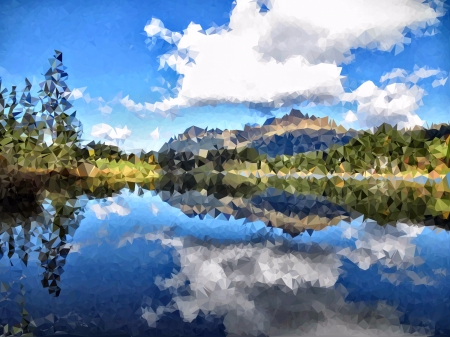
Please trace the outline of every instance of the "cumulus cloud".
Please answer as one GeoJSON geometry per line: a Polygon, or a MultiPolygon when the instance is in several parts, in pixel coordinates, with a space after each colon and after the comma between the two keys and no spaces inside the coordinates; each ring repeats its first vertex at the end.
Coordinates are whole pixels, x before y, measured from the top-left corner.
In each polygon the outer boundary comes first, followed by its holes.
{"type": "Polygon", "coordinates": [[[445,84],[447,79],[447,73],[439,69],[434,69],[426,67],[419,67],[416,65],[411,73],[404,69],[396,68],[380,77],[380,85],[378,86],[372,81],[366,81],[354,91],[350,93],[346,93],[341,96],[342,101],[347,102],[353,102],[357,104],[357,114],[350,111],[344,115],[345,122],[350,124],[357,121],[361,127],[373,127],[385,123],[396,124],[400,128],[410,128],[416,125],[423,125],[424,121],[418,116],[416,112],[423,104],[422,100],[426,93],[422,86],[418,86],[418,82],[428,78],[435,78],[432,84],[433,87],[445,84]]]}
{"type": "Polygon", "coordinates": [[[430,7],[421,1],[408,0],[394,1],[384,0],[380,1],[364,0],[336,1],[320,0],[311,2],[295,1],[275,1],[271,7],[272,15],[269,29],[261,37],[258,46],[260,51],[269,57],[283,62],[293,56],[302,55],[311,63],[323,62],[334,63],[350,62],[353,58],[352,49],[360,48],[375,49],[383,51],[390,51],[394,48],[402,49],[404,44],[410,41],[404,36],[406,27],[413,32],[419,31],[427,26],[436,23],[438,13],[430,7]]]}
{"type": "Polygon", "coordinates": [[[100,123],[102,124],[97,124],[92,127],[91,135],[94,137],[99,138],[106,140],[107,143],[116,145],[122,143],[131,136],[131,131],[126,126],[123,128],[117,127],[113,127],[104,123],[100,123]]]}
{"type": "Polygon", "coordinates": [[[394,47],[399,52],[409,40],[405,35],[409,30],[414,35],[437,23],[442,11],[418,0],[402,0],[398,1],[382,0],[334,0],[303,1],[287,0],[269,1],[238,0],[230,16],[230,23],[226,26],[204,30],[200,25],[192,23],[181,33],[169,31],[160,20],[153,18],[144,28],[149,38],[147,42],[152,46],[158,38],[174,45],[175,49],[160,57],[160,68],[173,68],[180,76],[177,95],[152,104],[136,103],[127,97],[122,102],[130,111],[159,113],[163,115],[176,114],[177,109],[194,106],[213,105],[224,103],[245,105],[251,108],[277,108],[299,103],[312,104],[336,104],[343,92],[341,69],[338,65],[352,61],[352,49],[363,48],[391,51],[394,47]],[[263,4],[269,11],[260,11],[263,4]]]}
{"type": "MultiPolygon", "coordinates": [[[[424,89],[416,85],[410,86],[404,83],[393,83],[383,87],[378,87],[371,81],[367,81],[351,93],[347,93],[343,95],[343,101],[357,102],[357,119],[361,127],[373,127],[385,123],[396,124],[400,128],[411,127],[415,125],[421,125],[425,122],[414,112],[423,104],[422,99],[425,93],[424,89]]],[[[355,121],[355,117],[351,120],[355,121]]]]}

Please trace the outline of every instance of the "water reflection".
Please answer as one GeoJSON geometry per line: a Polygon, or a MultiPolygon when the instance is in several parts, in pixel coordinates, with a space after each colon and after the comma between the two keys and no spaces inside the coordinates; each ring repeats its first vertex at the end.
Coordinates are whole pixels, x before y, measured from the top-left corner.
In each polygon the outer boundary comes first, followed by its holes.
{"type": "Polygon", "coordinates": [[[2,317],[5,321],[1,322],[5,334],[20,334],[31,330],[31,320],[25,308],[29,300],[25,294],[22,280],[24,276],[22,271],[37,263],[38,268],[34,277],[38,277],[42,287],[46,289],[50,296],[59,296],[61,291],[60,284],[67,256],[70,252],[72,239],[83,218],[83,209],[89,199],[108,196],[126,185],[120,184],[111,186],[103,182],[76,179],[59,175],[36,176],[32,179],[13,180],[15,182],[2,181],[0,208],[0,257],[4,267],[10,267],[14,274],[20,275],[20,279],[8,278],[2,283],[6,303],[2,317]],[[16,307],[21,308],[20,313],[12,314],[16,307]]]}
{"type": "Polygon", "coordinates": [[[250,221],[263,221],[267,226],[279,228],[292,236],[296,236],[306,230],[319,230],[331,225],[336,225],[342,220],[348,221],[362,215],[345,206],[332,203],[326,198],[312,195],[293,194],[269,188],[263,192],[250,197],[240,197],[226,196],[219,199],[212,195],[196,191],[188,191],[182,194],[161,191],[157,194],[166,202],[172,206],[180,208],[186,215],[203,217],[207,214],[213,217],[221,215],[228,217],[232,216],[236,219],[244,218],[250,221]]]}
{"type": "Polygon", "coordinates": [[[203,192],[187,191],[168,193],[161,190],[151,192],[136,186],[122,189],[123,185],[81,180],[48,180],[41,189],[4,197],[2,201],[2,256],[0,260],[0,321],[5,335],[20,335],[23,331],[49,335],[59,332],[86,335],[113,334],[142,335],[312,335],[420,335],[449,333],[449,292],[450,239],[447,232],[403,222],[382,227],[345,207],[318,196],[291,194],[270,189],[253,197],[208,195],[203,192]],[[307,224],[318,218],[317,231],[305,231],[301,224],[303,218],[307,224]],[[292,236],[276,226],[293,222],[292,236]]]}
{"type": "MultiPolygon", "coordinates": [[[[308,177],[297,174],[284,174],[280,176],[272,174],[262,175],[245,171],[228,171],[224,172],[210,171],[205,172],[198,168],[198,171],[187,172],[177,171],[163,175],[154,185],[155,189],[161,192],[161,196],[175,206],[179,205],[189,213],[196,214],[205,213],[198,206],[196,211],[191,209],[196,203],[191,201],[185,202],[192,196],[196,198],[203,198],[207,203],[214,198],[216,206],[225,209],[237,206],[229,204],[231,199],[239,203],[241,199],[249,201],[256,196],[263,195],[268,196],[268,191],[273,192],[275,197],[279,197],[283,193],[294,198],[303,197],[311,198],[319,205],[324,203],[328,205],[334,204],[333,208],[342,208],[348,213],[362,214],[367,218],[377,221],[380,225],[393,224],[399,221],[410,221],[416,224],[422,224],[450,229],[450,219],[448,210],[446,206],[450,197],[450,175],[442,179],[434,179],[427,177],[389,176],[337,175],[320,175],[314,174],[308,177]],[[180,194],[187,196],[180,199],[180,194]]],[[[336,222],[323,219],[297,223],[292,223],[292,219],[288,219],[281,216],[283,220],[274,221],[291,234],[296,235],[305,228],[319,228],[336,222]]],[[[211,214],[223,212],[210,210],[211,214]]],[[[223,214],[232,214],[227,210],[223,214]]],[[[293,214],[289,218],[297,216],[293,214]]]]}

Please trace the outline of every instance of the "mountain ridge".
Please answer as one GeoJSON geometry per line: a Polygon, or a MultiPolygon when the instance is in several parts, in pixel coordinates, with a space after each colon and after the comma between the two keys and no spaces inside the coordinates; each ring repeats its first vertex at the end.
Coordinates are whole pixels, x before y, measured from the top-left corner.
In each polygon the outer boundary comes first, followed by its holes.
{"type": "Polygon", "coordinates": [[[189,127],[182,133],[172,138],[162,146],[159,152],[164,152],[172,150],[179,152],[191,152],[198,156],[202,150],[234,149],[244,147],[255,148],[260,153],[273,157],[277,155],[288,155],[315,150],[323,150],[336,143],[344,144],[357,135],[357,131],[351,129],[347,131],[343,126],[338,125],[327,117],[320,117],[304,115],[300,110],[292,109],[289,114],[279,117],[268,118],[262,125],[245,125],[243,130],[202,129],[196,126],[189,127]]]}

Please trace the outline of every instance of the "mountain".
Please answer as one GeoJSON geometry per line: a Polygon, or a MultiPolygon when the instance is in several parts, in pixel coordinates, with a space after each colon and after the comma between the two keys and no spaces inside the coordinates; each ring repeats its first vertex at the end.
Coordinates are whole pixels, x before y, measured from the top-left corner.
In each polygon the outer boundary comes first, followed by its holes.
{"type": "Polygon", "coordinates": [[[189,153],[200,156],[211,150],[232,150],[246,147],[256,149],[259,154],[264,154],[270,157],[274,157],[278,155],[290,155],[315,150],[324,150],[334,144],[347,144],[352,137],[358,136],[358,132],[353,130],[347,131],[344,127],[336,125],[335,121],[329,121],[328,117],[320,118],[313,116],[304,115],[298,110],[292,109],[290,113],[280,118],[269,118],[263,125],[245,126],[243,130],[236,130],[204,129],[194,126],[189,128],[184,132],[163,145],[159,152],[164,153],[172,152],[179,153],[189,153]]]}

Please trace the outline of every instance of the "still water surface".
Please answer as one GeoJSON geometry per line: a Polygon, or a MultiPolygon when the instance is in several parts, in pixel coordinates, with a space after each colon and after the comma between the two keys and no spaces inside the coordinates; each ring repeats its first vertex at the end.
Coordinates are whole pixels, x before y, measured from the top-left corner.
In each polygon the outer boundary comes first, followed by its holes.
{"type": "MultiPolygon", "coordinates": [[[[26,259],[18,253],[7,254],[6,234],[1,235],[3,253],[0,260],[0,323],[5,331],[20,334],[20,327],[26,326],[37,335],[51,335],[60,332],[90,336],[119,334],[124,335],[184,336],[243,335],[294,335],[361,336],[446,335],[450,332],[450,234],[444,230],[401,223],[384,227],[360,217],[317,231],[307,231],[293,238],[280,229],[267,227],[262,221],[237,220],[232,216],[189,216],[161,199],[155,192],[147,191],[139,195],[126,189],[111,197],[86,201],[82,216],[78,220],[78,227],[66,245],[68,254],[60,266],[59,297],[51,296],[42,283],[43,267],[37,250],[29,252],[26,259]]],[[[33,236],[35,247],[45,233],[33,236]]],[[[21,240],[19,225],[15,238],[17,242],[21,240]]]]}

